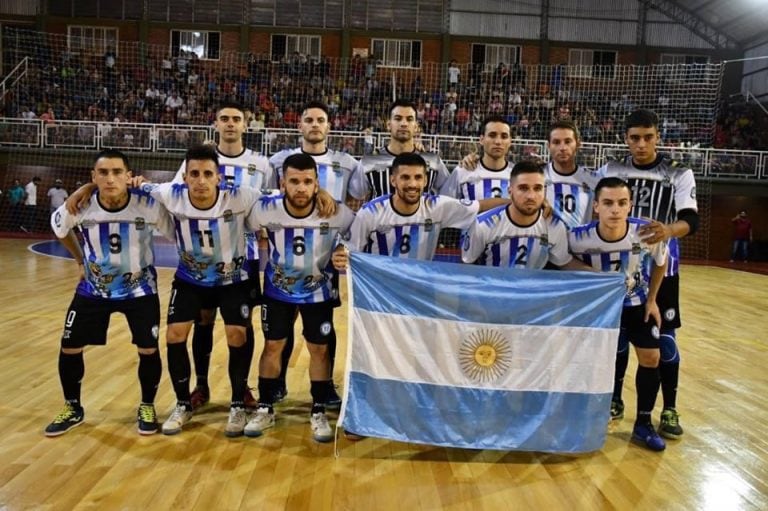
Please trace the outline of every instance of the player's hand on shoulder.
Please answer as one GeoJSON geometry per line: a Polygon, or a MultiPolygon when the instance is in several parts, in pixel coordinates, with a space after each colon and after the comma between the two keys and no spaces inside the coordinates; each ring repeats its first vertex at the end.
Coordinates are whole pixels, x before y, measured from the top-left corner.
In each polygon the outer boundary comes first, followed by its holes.
{"type": "Polygon", "coordinates": [[[545,197],[542,204],[543,217],[546,219],[550,219],[552,217],[553,213],[553,209],[551,205],[545,197]]]}
{"type": "Polygon", "coordinates": [[[138,188],[145,183],[146,183],[150,182],[142,176],[136,176],[132,177],[129,183],[129,187],[136,188],[138,188]]]}
{"type": "Polygon", "coordinates": [[[65,201],[65,207],[68,213],[74,215],[78,213],[78,211],[87,207],[90,201],[90,197],[92,192],[95,187],[92,183],[86,183],[72,193],[65,201]]]}
{"type": "Polygon", "coordinates": [[[653,244],[668,240],[671,236],[671,228],[665,224],[655,220],[651,220],[648,224],[644,225],[639,228],[638,233],[643,241],[649,244],[653,244]]]}
{"type": "Polygon", "coordinates": [[[475,170],[479,164],[480,158],[479,154],[477,150],[476,146],[473,146],[473,151],[463,157],[459,164],[463,168],[467,170],[475,170]]]}
{"type": "Polygon", "coordinates": [[[322,189],[319,189],[316,197],[318,214],[321,218],[329,218],[335,215],[337,210],[337,204],[334,198],[329,193],[322,189]]]}

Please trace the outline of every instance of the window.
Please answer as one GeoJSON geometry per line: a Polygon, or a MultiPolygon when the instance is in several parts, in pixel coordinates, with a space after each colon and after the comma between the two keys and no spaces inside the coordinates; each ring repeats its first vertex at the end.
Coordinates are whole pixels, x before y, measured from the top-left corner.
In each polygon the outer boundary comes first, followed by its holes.
{"type": "Polygon", "coordinates": [[[379,65],[386,67],[417,68],[421,68],[421,41],[417,40],[377,39],[373,39],[371,43],[373,56],[379,65]]]}
{"type": "Polygon", "coordinates": [[[116,53],[118,48],[118,29],[114,27],[80,26],[71,25],[68,28],[68,47],[71,52],[92,52],[95,54],[104,54],[108,48],[116,53]]]}
{"type": "Polygon", "coordinates": [[[493,71],[499,64],[512,65],[520,62],[521,50],[520,46],[504,45],[478,44],[472,44],[472,64],[483,64],[485,71],[493,71]]]}
{"type": "Polygon", "coordinates": [[[569,73],[571,77],[592,78],[604,78],[613,79],[614,76],[617,53],[613,51],[590,50],[584,49],[570,49],[569,52],[569,73]]]}
{"type": "Polygon", "coordinates": [[[272,60],[277,62],[287,57],[291,57],[296,52],[310,59],[319,60],[321,56],[321,36],[311,35],[296,35],[274,34],[271,39],[271,52],[272,60]]]}
{"type": "Polygon", "coordinates": [[[180,52],[193,53],[201,60],[218,60],[220,55],[220,44],[221,36],[220,32],[212,31],[193,31],[171,30],[171,56],[176,57],[180,56],[180,52]]]}
{"type": "Polygon", "coordinates": [[[673,65],[678,64],[705,64],[709,63],[709,57],[697,55],[675,54],[661,54],[660,59],[660,64],[664,65],[669,64],[673,65]]]}

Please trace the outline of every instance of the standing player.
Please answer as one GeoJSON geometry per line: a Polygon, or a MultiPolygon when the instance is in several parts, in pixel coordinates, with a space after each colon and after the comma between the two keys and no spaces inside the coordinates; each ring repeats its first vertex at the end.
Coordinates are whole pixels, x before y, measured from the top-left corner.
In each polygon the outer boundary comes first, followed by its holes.
{"type": "Polygon", "coordinates": [[[538,163],[531,161],[520,161],[512,169],[509,190],[511,201],[509,205],[496,207],[479,215],[465,236],[462,251],[462,260],[466,263],[474,263],[492,266],[538,269],[543,269],[549,261],[561,269],[585,269],[583,264],[573,259],[568,251],[567,230],[563,222],[555,215],[545,218],[542,211],[545,189],[544,171],[538,163]]]}
{"type": "MultiPolygon", "coordinates": [[[[367,192],[361,165],[351,155],[327,148],[327,136],[330,129],[328,109],[326,105],[320,102],[310,102],[303,109],[298,127],[302,137],[301,147],[280,151],[269,159],[279,179],[283,177],[284,162],[290,155],[303,153],[312,157],[317,165],[317,179],[320,188],[328,192],[339,203],[359,204],[365,199],[367,192]]],[[[277,401],[281,400],[287,393],[285,382],[288,365],[294,346],[294,332],[289,331],[285,347],[282,352],[282,368],[279,380],[277,401]]],[[[334,330],[328,343],[331,361],[331,371],[333,371],[337,343],[334,330]]],[[[329,407],[339,408],[341,400],[333,387],[329,397],[329,407]]],[[[338,275],[334,275],[334,283],[338,290],[338,275]]],[[[336,307],[340,306],[340,302],[337,298],[336,307]]]]}
{"type": "Polygon", "coordinates": [[[483,149],[483,155],[480,160],[480,169],[466,169],[460,165],[454,168],[440,194],[463,199],[476,200],[494,197],[506,197],[509,192],[509,182],[512,165],[507,159],[512,140],[509,124],[501,116],[493,116],[485,119],[482,124],[479,138],[479,142],[483,149]]]}
{"type": "Polygon", "coordinates": [[[231,386],[231,406],[225,434],[231,437],[242,435],[247,420],[244,401],[247,375],[251,360],[246,344],[246,326],[251,322],[251,305],[249,276],[246,269],[245,233],[250,229],[246,219],[260,193],[248,187],[220,187],[221,178],[217,153],[210,146],[199,146],[187,150],[183,184],[168,183],[157,185],[145,184],[141,187],[168,209],[175,221],[175,237],[179,260],[172,288],[167,321],[167,343],[169,372],[177,400],[176,406],[162,427],[163,434],[178,434],[193,415],[189,385],[191,371],[186,343],[187,337],[200,310],[219,308],[223,318],[229,351],[229,375],[231,386]]]}
{"type": "MultiPolygon", "coordinates": [[[[223,103],[217,108],[214,126],[219,138],[216,148],[219,162],[219,173],[222,177],[222,183],[227,186],[247,187],[256,190],[275,188],[277,183],[272,169],[267,158],[244,146],[243,136],[247,128],[245,120],[245,110],[237,103],[223,103]]],[[[213,343],[213,333],[215,318],[215,310],[202,309],[195,323],[192,339],[192,350],[195,370],[196,384],[190,398],[193,410],[209,402],[210,394],[208,382],[208,373],[213,343]]],[[[251,307],[261,304],[261,294],[259,268],[258,236],[252,235],[247,238],[246,252],[248,281],[251,285],[251,307]]],[[[255,342],[253,327],[249,322],[246,331],[246,349],[252,359],[255,342]]],[[[181,165],[173,181],[179,184],[183,183],[186,167],[186,159],[181,165]]],[[[250,390],[246,389],[245,402],[250,409],[256,404],[250,390]]]]}
{"type": "Polygon", "coordinates": [[[145,435],[153,434],[158,430],[154,402],[162,371],[158,345],[160,314],[153,250],[153,236],[156,231],[173,238],[173,226],[166,210],[146,194],[128,189],[131,173],[126,156],[115,150],[103,150],[96,157],[91,175],[97,191],[82,211],[72,214],[62,205],[51,216],[52,228],[79,266],[80,280],[67,313],[59,356],[59,375],[66,403],[64,409],[45,429],[46,436],[58,436],[83,423],[84,412],[81,402],[81,383],[84,373],[83,346],[105,344],[110,315],[118,312],[125,315],[139,354],[138,376],[141,388],[141,401],[137,412],[139,433],[145,435]]]}
{"type": "Polygon", "coordinates": [[[284,160],[281,185],[284,196],[263,198],[255,208],[251,217],[254,224],[258,222],[266,229],[269,243],[269,260],[265,271],[262,322],[266,341],[259,365],[259,407],[244,429],[247,436],[260,436],[264,430],[274,425],[274,405],[281,367],[281,355],[288,333],[293,327],[297,313],[301,313],[310,359],[309,372],[313,402],[310,419],[313,438],[320,443],[330,441],[333,437],[325,412],[329,392],[333,389],[330,370],[328,343],[333,332],[333,310],[339,287],[333,284],[334,273],[329,267],[331,256],[341,236],[346,234],[355,214],[342,204],[331,218],[320,218],[315,200],[318,192],[317,164],[309,154],[295,153],[284,160]]]}
{"type": "Polygon", "coordinates": [[[550,160],[545,169],[546,183],[546,198],[556,214],[563,220],[568,228],[588,223],[592,220],[594,189],[598,180],[597,173],[583,166],[576,165],[576,157],[581,144],[579,130],[573,122],[562,120],[556,122],[550,127],[548,145],[550,160]]]}
{"type": "Polygon", "coordinates": [[[629,185],[619,178],[604,178],[596,185],[594,209],[598,216],[598,220],[589,224],[577,227],[569,233],[569,244],[573,255],[599,271],[623,272],[626,277],[627,288],[621,320],[619,344],[634,344],[638,360],[636,379],[637,395],[637,414],[631,437],[653,451],[665,450],[665,442],[654,429],[651,417],[659,387],[659,330],[661,319],[656,300],[664,275],[667,259],[667,248],[665,243],[657,243],[650,245],[644,241],[641,226],[647,225],[647,221],[629,217],[632,204],[629,185]]]}
{"type": "MultiPolygon", "coordinates": [[[[416,109],[412,102],[402,99],[397,99],[390,107],[390,118],[387,124],[390,134],[390,140],[387,146],[374,154],[364,156],[361,162],[367,184],[367,190],[371,200],[394,192],[391,177],[391,170],[395,157],[402,154],[417,153],[414,141],[419,127],[416,118],[416,109]]],[[[427,179],[424,184],[424,191],[438,194],[448,180],[449,173],[444,163],[435,153],[420,153],[427,165],[427,179]]]]}
{"type": "MultiPolygon", "coordinates": [[[[635,110],[625,120],[625,140],[631,155],[621,161],[610,162],[597,171],[601,177],[618,177],[627,181],[632,191],[632,217],[653,219],[641,229],[641,235],[650,243],[669,241],[669,259],[666,276],[659,292],[658,304],[662,314],[662,322],[660,343],[661,355],[659,370],[664,405],[661,416],[659,431],[666,438],[677,439],[683,434],[676,405],[680,358],[676,342],[676,329],[681,326],[679,307],[679,263],[680,253],[677,239],[695,233],[699,223],[697,208],[694,176],[692,170],[669,158],[658,153],[656,147],[660,140],[656,113],[646,110],[635,110]]],[[[624,350],[617,359],[616,373],[617,385],[621,386],[628,362],[628,351],[624,350]]],[[[623,416],[623,403],[619,394],[612,406],[612,418],[619,419],[623,416]]]]}

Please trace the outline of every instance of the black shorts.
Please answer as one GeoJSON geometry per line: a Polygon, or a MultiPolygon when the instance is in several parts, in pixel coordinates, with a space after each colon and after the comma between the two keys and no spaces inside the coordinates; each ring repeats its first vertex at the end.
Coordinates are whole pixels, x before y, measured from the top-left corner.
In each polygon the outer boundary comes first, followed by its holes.
{"type": "Polygon", "coordinates": [[[260,268],[259,259],[248,260],[246,265],[248,276],[248,281],[250,285],[249,292],[249,301],[252,308],[262,304],[263,299],[260,281],[260,268]]]}
{"type": "Polygon", "coordinates": [[[121,313],[125,315],[132,337],[132,343],[141,348],[157,348],[158,344],[160,317],[160,306],[157,294],[121,300],[109,300],[87,297],[75,294],[67,312],[61,343],[62,348],[79,348],[89,345],[105,345],[107,340],[107,332],[111,313],[121,313]]]}
{"type": "Polygon", "coordinates": [[[198,316],[199,309],[219,309],[225,325],[246,326],[250,323],[251,316],[250,295],[250,283],[246,281],[223,286],[208,287],[191,284],[179,279],[175,278],[172,285],[171,298],[169,303],[167,319],[168,324],[194,321],[198,316]]]}
{"type": "Polygon", "coordinates": [[[320,303],[310,304],[296,304],[284,302],[265,296],[261,309],[262,329],[266,340],[281,340],[287,338],[289,332],[293,327],[297,310],[301,314],[303,325],[302,334],[307,341],[314,344],[327,344],[334,330],[333,323],[333,305],[332,300],[320,303]]]}
{"type": "Polygon", "coordinates": [[[679,275],[673,275],[664,278],[658,293],[656,301],[662,317],[662,330],[666,330],[677,329],[681,327],[681,322],[679,304],[679,275]]]}
{"type": "Polygon", "coordinates": [[[659,336],[659,330],[652,318],[644,322],[645,308],[644,304],[638,306],[624,307],[622,311],[620,327],[620,336],[625,338],[638,348],[657,349],[660,347],[659,336]]]}

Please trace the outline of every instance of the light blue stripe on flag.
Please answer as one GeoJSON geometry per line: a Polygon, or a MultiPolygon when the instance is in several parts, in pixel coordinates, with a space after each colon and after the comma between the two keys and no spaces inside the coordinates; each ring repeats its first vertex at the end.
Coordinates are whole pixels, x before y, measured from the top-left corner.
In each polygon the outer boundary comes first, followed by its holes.
{"type": "Polygon", "coordinates": [[[623,277],[619,274],[521,270],[417,261],[353,253],[349,272],[350,318],[346,395],[339,423],[354,433],[411,442],[468,448],[562,452],[583,452],[598,449],[604,444],[610,404],[618,329],[624,291],[623,277]]]}

